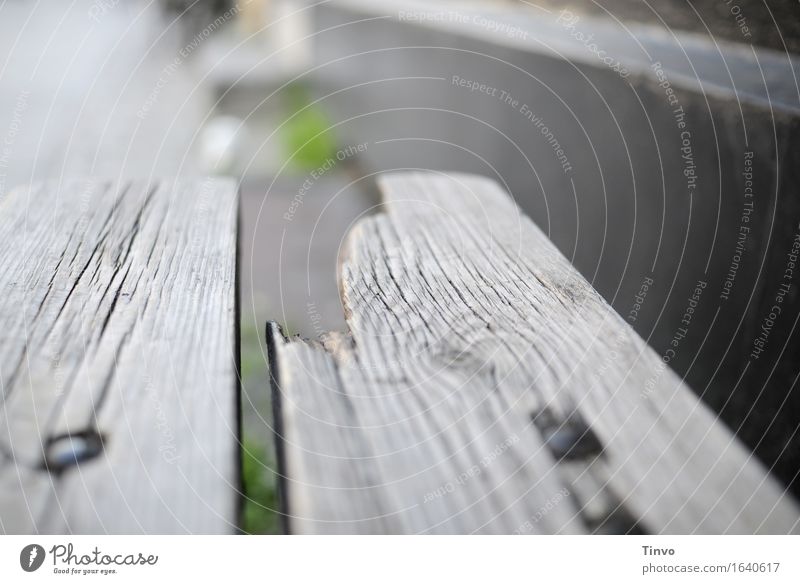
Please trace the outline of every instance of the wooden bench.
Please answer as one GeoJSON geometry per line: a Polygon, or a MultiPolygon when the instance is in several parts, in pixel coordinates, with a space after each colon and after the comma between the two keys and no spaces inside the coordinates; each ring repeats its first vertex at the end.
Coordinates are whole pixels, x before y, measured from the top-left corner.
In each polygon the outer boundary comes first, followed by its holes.
{"type": "Polygon", "coordinates": [[[240,485],[237,280],[237,187],[226,178],[153,183],[78,181],[39,184],[16,190],[0,201],[0,390],[0,533],[230,533],[236,529],[240,485]]]}
{"type": "Polygon", "coordinates": [[[380,179],[386,212],[362,220],[352,231],[340,269],[341,291],[349,333],[327,333],[317,341],[286,339],[274,322],[267,329],[286,530],[298,533],[798,533],[800,516],[794,500],[571,265],[493,181],[472,175],[429,173],[390,174],[380,179]]]}
{"type": "MultiPolygon", "coordinates": [[[[362,220],[353,231],[341,269],[342,295],[350,333],[327,333],[320,341],[286,340],[275,323],[268,326],[283,510],[290,533],[762,533],[795,533],[800,515],[793,499],[604,301],[499,187],[488,179],[461,174],[403,173],[381,178],[387,212],[362,220]]],[[[236,186],[225,179],[206,179],[156,183],[79,181],[40,184],[17,190],[0,201],[0,288],[0,386],[3,404],[0,420],[0,532],[9,533],[234,533],[240,500],[236,186]]]]}

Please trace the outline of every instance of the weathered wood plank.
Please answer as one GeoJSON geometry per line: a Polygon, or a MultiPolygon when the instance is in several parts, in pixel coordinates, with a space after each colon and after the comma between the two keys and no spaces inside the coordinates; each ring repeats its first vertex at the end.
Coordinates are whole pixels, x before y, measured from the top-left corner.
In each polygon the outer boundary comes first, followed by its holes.
{"type": "Polygon", "coordinates": [[[470,175],[402,173],[381,178],[387,213],[363,219],[351,233],[341,269],[342,296],[349,334],[326,334],[319,343],[285,339],[275,324],[268,326],[285,509],[291,532],[514,533],[797,533],[799,512],[794,501],[660,359],[569,264],[544,235],[491,180],[470,175]]]}
{"type": "Polygon", "coordinates": [[[158,183],[77,181],[41,184],[16,190],[0,202],[0,291],[0,380],[2,400],[0,419],[0,527],[4,533],[137,533],[232,532],[235,527],[238,483],[238,336],[236,286],[237,187],[231,180],[209,179],[158,183]]]}

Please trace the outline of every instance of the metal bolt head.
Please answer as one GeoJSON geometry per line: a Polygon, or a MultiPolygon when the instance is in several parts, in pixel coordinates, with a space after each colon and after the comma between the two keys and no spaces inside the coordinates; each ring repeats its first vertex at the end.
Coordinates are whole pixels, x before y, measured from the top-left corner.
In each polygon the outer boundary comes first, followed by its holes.
{"type": "Polygon", "coordinates": [[[547,446],[557,460],[576,460],[592,458],[601,455],[603,451],[603,447],[598,438],[576,411],[571,413],[565,420],[558,419],[550,410],[544,410],[533,417],[534,424],[538,427],[547,446]]]}
{"type": "Polygon", "coordinates": [[[51,437],[47,441],[45,448],[45,456],[44,465],[47,470],[57,473],[95,457],[103,451],[103,437],[94,430],[85,430],[80,432],[63,434],[51,437]]]}

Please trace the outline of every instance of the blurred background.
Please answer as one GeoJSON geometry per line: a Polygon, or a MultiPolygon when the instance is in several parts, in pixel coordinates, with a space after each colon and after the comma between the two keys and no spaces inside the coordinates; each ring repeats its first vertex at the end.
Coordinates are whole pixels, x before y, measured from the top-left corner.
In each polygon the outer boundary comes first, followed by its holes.
{"type": "Polygon", "coordinates": [[[273,0],[0,0],[0,201],[12,187],[38,180],[91,176],[119,178],[217,174],[235,176],[241,183],[241,277],[245,487],[250,498],[245,513],[245,531],[277,531],[271,438],[270,409],[263,331],[266,319],[278,320],[287,332],[314,338],[324,331],[345,327],[336,278],[337,261],[346,232],[360,216],[379,210],[375,173],[410,168],[475,172],[498,180],[604,297],[660,354],[670,347],[699,281],[707,287],[671,365],[795,494],[800,463],[797,318],[800,312],[797,283],[792,282],[783,316],[771,332],[769,352],[752,365],[744,365],[767,309],[772,303],[800,217],[798,196],[800,90],[797,83],[800,16],[796,2],[580,0],[555,1],[273,0]],[[740,227],[748,179],[756,195],[749,235],[742,241],[740,227]],[[727,299],[720,293],[732,281],[727,299]],[[643,298],[645,281],[654,282],[643,298]]]}

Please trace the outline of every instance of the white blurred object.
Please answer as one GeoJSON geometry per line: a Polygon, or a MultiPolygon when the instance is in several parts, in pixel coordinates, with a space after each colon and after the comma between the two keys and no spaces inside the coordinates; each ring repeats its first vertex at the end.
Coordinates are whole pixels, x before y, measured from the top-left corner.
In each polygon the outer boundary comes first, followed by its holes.
{"type": "Polygon", "coordinates": [[[200,74],[206,76],[211,83],[223,90],[233,86],[266,87],[276,87],[310,69],[313,58],[312,41],[313,25],[311,8],[304,2],[284,0],[252,0],[243,5],[236,17],[238,26],[226,28],[224,33],[216,34],[204,41],[198,52],[201,57],[195,61],[200,74]]]}
{"type": "Polygon", "coordinates": [[[203,166],[206,171],[221,174],[233,174],[239,158],[239,152],[244,141],[246,131],[241,119],[233,116],[218,116],[211,119],[204,127],[201,134],[201,157],[203,166]]]}
{"type": "Polygon", "coordinates": [[[311,12],[302,2],[284,0],[274,4],[274,13],[275,43],[280,53],[284,67],[300,71],[309,68],[313,57],[311,39],[313,31],[311,12]]]}

